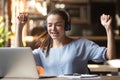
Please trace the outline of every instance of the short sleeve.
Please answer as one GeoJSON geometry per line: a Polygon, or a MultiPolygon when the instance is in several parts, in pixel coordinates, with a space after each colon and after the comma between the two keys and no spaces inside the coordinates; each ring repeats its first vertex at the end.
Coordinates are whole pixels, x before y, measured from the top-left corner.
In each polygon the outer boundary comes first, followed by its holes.
{"type": "Polygon", "coordinates": [[[35,49],[32,51],[33,53],[36,64],[36,66],[42,66],[40,55],[40,51],[41,52],[39,48],[37,49],[35,49]]]}
{"type": "Polygon", "coordinates": [[[106,61],[105,54],[107,49],[105,48],[107,47],[100,46],[97,44],[91,41],[88,41],[86,45],[88,46],[87,49],[89,55],[89,59],[95,62],[102,62],[106,61]]]}

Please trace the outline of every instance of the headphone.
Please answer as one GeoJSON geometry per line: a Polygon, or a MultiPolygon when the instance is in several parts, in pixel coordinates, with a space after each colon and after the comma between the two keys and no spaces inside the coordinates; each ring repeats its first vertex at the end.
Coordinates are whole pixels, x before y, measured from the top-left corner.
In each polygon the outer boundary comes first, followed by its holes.
{"type": "MultiPolygon", "coordinates": [[[[67,20],[65,20],[65,31],[67,31],[71,30],[71,19],[69,13],[67,11],[60,9],[55,9],[51,11],[51,13],[52,15],[52,12],[57,11],[62,12],[60,13],[54,13],[57,14],[61,16],[64,18],[65,16],[67,20]],[[64,16],[62,16],[63,13],[64,16]],[[62,15],[60,15],[60,14],[61,14],[62,15]]],[[[44,28],[46,31],[47,29],[47,25],[45,21],[44,28]]]]}

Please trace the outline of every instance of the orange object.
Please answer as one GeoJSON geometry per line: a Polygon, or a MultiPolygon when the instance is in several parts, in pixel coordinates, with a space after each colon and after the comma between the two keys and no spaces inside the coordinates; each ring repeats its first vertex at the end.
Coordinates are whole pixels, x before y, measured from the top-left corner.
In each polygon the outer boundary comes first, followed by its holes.
{"type": "Polygon", "coordinates": [[[44,75],[45,73],[43,67],[39,66],[37,66],[37,70],[39,74],[40,75],[44,75]]]}

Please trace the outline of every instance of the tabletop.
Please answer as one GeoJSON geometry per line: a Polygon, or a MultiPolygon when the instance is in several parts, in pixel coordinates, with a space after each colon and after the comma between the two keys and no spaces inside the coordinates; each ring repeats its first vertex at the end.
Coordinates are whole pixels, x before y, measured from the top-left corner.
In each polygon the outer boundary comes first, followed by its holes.
{"type": "Polygon", "coordinates": [[[119,72],[120,71],[120,67],[116,67],[108,65],[104,65],[92,64],[88,64],[88,66],[90,70],[90,71],[95,72],[119,72]]]}
{"type": "Polygon", "coordinates": [[[45,78],[35,79],[31,79],[17,78],[4,78],[0,80],[120,80],[120,76],[98,76],[98,77],[84,78],[67,78],[59,77],[49,78],[45,78]]]}
{"type": "Polygon", "coordinates": [[[116,67],[108,65],[103,65],[99,64],[101,65],[97,64],[88,64],[88,66],[92,75],[93,74],[105,75],[103,76],[108,75],[113,75],[111,76],[115,75],[113,76],[119,76],[120,74],[120,67],[116,67]]]}

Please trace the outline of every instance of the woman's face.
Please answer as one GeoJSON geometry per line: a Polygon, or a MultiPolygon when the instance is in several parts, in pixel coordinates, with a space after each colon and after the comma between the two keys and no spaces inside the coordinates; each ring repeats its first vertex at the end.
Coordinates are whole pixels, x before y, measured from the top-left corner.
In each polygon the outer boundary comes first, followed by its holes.
{"type": "Polygon", "coordinates": [[[52,14],[48,16],[47,19],[47,28],[48,34],[52,37],[50,38],[58,40],[63,39],[61,38],[65,36],[65,31],[64,26],[65,28],[65,22],[62,17],[56,14],[52,14]]]}

